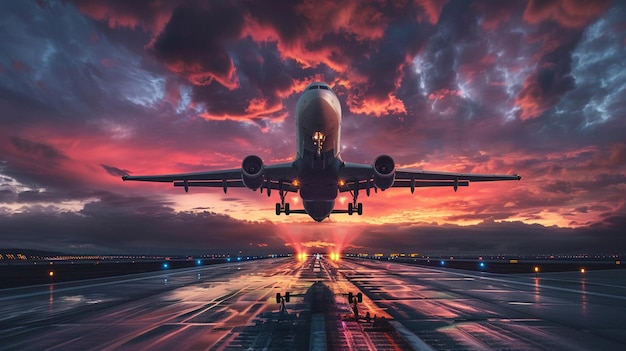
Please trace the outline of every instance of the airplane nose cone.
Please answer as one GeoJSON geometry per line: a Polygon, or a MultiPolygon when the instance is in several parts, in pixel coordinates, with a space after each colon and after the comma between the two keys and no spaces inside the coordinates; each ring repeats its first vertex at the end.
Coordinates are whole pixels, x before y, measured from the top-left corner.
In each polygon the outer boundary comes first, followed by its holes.
{"type": "Polygon", "coordinates": [[[304,107],[302,111],[301,123],[310,130],[324,130],[324,127],[332,124],[336,124],[337,114],[332,105],[325,99],[321,95],[310,100],[304,107]]]}

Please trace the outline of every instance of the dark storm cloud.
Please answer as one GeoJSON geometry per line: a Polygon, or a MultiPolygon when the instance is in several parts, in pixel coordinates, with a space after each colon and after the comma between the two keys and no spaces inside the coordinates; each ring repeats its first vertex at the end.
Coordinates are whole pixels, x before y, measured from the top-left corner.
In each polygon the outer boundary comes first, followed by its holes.
{"type": "Polygon", "coordinates": [[[119,177],[130,174],[131,172],[125,169],[122,169],[112,166],[101,164],[100,166],[109,174],[113,176],[119,177]]]}
{"type": "Polygon", "coordinates": [[[66,154],[54,146],[40,142],[17,137],[12,137],[3,140],[0,133],[0,146],[2,146],[3,152],[1,156],[5,162],[2,173],[31,186],[38,187],[52,185],[67,185],[70,181],[68,177],[62,173],[62,167],[71,161],[66,154]]]}
{"type": "Polygon", "coordinates": [[[104,20],[112,27],[136,27],[141,26],[146,30],[155,32],[159,31],[164,23],[169,17],[170,13],[180,2],[173,0],[164,2],[149,0],[126,1],[122,0],[114,0],[103,2],[97,2],[86,0],[70,0],[80,11],[100,20],[104,20]]]}
{"type": "Polygon", "coordinates": [[[163,31],[159,34],[153,46],[156,56],[161,59],[169,66],[171,70],[185,77],[195,85],[208,85],[214,78],[231,90],[238,86],[234,65],[225,45],[240,36],[244,25],[244,14],[235,2],[212,2],[205,5],[197,4],[192,5],[183,4],[174,10],[171,17],[163,31]]]}
{"type": "Polygon", "coordinates": [[[622,238],[626,215],[622,214],[615,214],[603,221],[584,228],[575,229],[548,227],[537,225],[530,225],[519,222],[495,222],[490,220],[468,227],[419,225],[409,226],[392,225],[368,228],[352,243],[379,252],[397,252],[401,247],[403,252],[418,252],[422,254],[493,254],[497,253],[516,254],[534,254],[540,247],[543,254],[558,253],[574,254],[579,253],[620,253],[626,251],[626,243],[622,238]]]}
{"type": "Polygon", "coordinates": [[[67,159],[67,156],[65,155],[57,149],[49,145],[24,139],[17,137],[12,137],[10,140],[14,147],[25,156],[40,160],[44,160],[55,166],[61,161],[67,159]]]}
{"type": "Polygon", "coordinates": [[[24,204],[53,203],[60,203],[65,201],[78,200],[84,200],[92,198],[97,198],[105,194],[101,191],[90,191],[86,192],[74,191],[65,191],[61,192],[51,191],[28,190],[26,191],[22,191],[17,194],[16,202],[24,204]]]}
{"type": "Polygon", "coordinates": [[[577,28],[585,26],[605,12],[612,0],[599,0],[595,1],[575,0],[553,0],[549,1],[535,0],[530,0],[523,14],[523,18],[531,24],[536,24],[545,21],[553,21],[564,27],[577,28]]]}
{"type": "Polygon", "coordinates": [[[283,242],[273,235],[273,224],[240,222],[224,215],[206,212],[199,213],[175,212],[169,206],[169,202],[151,198],[132,196],[121,196],[110,193],[103,195],[101,200],[89,203],[79,212],[52,213],[41,207],[34,207],[27,211],[6,216],[0,216],[0,225],[3,229],[0,238],[4,245],[15,247],[28,247],[66,251],[72,247],[86,248],[93,253],[125,252],[130,253],[158,253],[169,254],[208,253],[220,251],[230,251],[258,252],[259,247],[266,244],[275,249],[283,247],[283,242]]]}

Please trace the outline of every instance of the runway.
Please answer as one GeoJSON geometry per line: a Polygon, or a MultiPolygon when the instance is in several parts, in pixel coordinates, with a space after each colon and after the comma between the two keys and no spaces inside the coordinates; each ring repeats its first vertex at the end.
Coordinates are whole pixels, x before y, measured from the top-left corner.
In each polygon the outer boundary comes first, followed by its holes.
{"type": "Polygon", "coordinates": [[[310,257],[302,263],[293,258],[269,259],[148,273],[85,281],[0,290],[0,350],[256,350],[317,349],[324,344],[328,350],[417,349],[424,350],[621,350],[626,348],[626,270],[556,273],[503,275],[364,260],[343,260],[336,262],[310,257]],[[358,304],[360,321],[355,322],[346,294],[363,294],[363,302],[358,304]],[[280,313],[275,294],[288,292],[292,295],[286,306],[288,314],[280,313]],[[367,311],[371,318],[368,322],[364,317],[367,311]]]}

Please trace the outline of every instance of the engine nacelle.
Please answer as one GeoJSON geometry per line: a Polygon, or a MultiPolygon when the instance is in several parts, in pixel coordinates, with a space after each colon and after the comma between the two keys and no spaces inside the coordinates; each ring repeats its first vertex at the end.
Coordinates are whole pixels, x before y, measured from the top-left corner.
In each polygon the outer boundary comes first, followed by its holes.
{"type": "Polygon", "coordinates": [[[374,162],[374,183],[376,187],[382,190],[388,189],[393,185],[395,178],[395,162],[390,156],[386,155],[381,155],[376,158],[374,162]]]}
{"type": "Polygon", "coordinates": [[[262,186],[264,181],[263,174],[263,170],[264,166],[261,158],[255,155],[251,155],[243,159],[242,165],[242,180],[245,186],[250,189],[255,190],[262,186]]]}

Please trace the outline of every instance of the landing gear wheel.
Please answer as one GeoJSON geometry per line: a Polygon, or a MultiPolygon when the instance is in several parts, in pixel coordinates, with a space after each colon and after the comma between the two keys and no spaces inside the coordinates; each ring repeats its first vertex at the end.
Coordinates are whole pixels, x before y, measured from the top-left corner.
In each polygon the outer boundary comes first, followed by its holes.
{"type": "Polygon", "coordinates": [[[350,215],[352,215],[354,210],[353,205],[354,204],[350,203],[348,205],[348,215],[352,216],[350,215]]]}
{"type": "Polygon", "coordinates": [[[288,216],[290,213],[290,207],[289,203],[285,203],[284,210],[285,214],[288,216]]]}
{"type": "Polygon", "coordinates": [[[357,208],[357,213],[360,217],[362,215],[363,211],[363,205],[362,203],[358,203],[357,208]]]}
{"type": "Polygon", "coordinates": [[[278,216],[280,215],[282,211],[280,203],[276,203],[275,207],[276,215],[278,216]]]}

